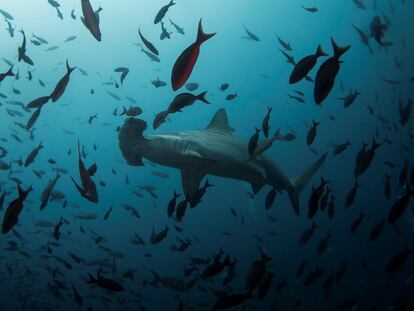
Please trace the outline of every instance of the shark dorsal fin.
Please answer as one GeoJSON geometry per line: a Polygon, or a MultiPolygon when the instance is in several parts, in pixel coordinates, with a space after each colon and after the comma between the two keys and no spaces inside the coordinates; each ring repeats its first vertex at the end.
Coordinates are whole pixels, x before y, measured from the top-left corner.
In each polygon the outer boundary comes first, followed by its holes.
{"type": "Polygon", "coordinates": [[[234,130],[233,128],[229,126],[228,118],[225,109],[222,108],[217,111],[210,122],[206,129],[209,130],[219,131],[230,135],[234,130]]]}

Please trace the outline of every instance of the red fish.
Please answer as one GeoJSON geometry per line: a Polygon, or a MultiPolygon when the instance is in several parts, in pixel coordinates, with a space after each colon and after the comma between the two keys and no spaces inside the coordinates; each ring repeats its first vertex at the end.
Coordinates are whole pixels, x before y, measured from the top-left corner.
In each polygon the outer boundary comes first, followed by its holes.
{"type": "Polygon", "coordinates": [[[186,82],[190,76],[198,58],[200,50],[200,46],[206,41],[215,35],[217,33],[207,34],[204,33],[202,28],[201,19],[198,26],[198,32],[196,42],[191,45],[183,51],[176,61],[173,67],[171,81],[172,87],[174,91],[180,89],[186,82]]]}

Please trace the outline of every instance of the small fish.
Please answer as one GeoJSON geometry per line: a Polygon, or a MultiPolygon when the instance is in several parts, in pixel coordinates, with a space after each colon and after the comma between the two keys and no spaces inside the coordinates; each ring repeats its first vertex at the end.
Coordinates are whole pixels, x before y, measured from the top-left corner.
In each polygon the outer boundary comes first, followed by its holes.
{"type": "Polygon", "coordinates": [[[306,141],[308,146],[312,145],[316,137],[317,132],[317,128],[320,123],[321,122],[317,122],[313,120],[312,121],[312,126],[309,130],[307,134],[307,136],[306,141]]]}
{"type": "Polygon", "coordinates": [[[184,28],[179,26],[172,21],[171,18],[169,20],[171,25],[175,28],[177,32],[183,35],[185,35],[184,28]]]}
{"type": "Polygon", "coordinates": [[[229,101],[231,101],[238,97],[238,94],[236,93],[234,94],[230,94],[226,96],[226,100],[229,101]]]}
{"type": "Polygon", "coordinates": [[[24,163],[24,166],[27,167],[32,163],[33,163],[39,152],[44,146],[43,147],[42,142],[40,142],[38,146],[30,152],[30,153],[27,157],[24,163]]]}
{"type": "Polygon", "coordinates": [[[56,102],[63,94],[65,91],[68,84],[70,80],[70,76],[74,69],[76,69],[76,67],[72,67],[72,69],[69,65],[68,60],[66,62],[66,66],[67,72],[59,81],[56,85],[53,91],[50,96],[50,100],[51,98],[52,102],[56,102]]]}
{"type": "Polygon", "coordinates": [[[268,107],[267,110],[267,112],[264,118],[262,123],[263,133],[265,137],[267,137],[269,136],[269,132],[270,128],[269,125],[270,115],[272,111],[272,107],[268,107]]]}
{"type": "Polygon", "coordinates": [[[318,8],[316,7],[307,7],[301,6],[303,9],[309,12],[314,13],[318,12],[318,8]]]}
{"type": "Polygon", "coordinates": [[[159,54],[158,50],[156,49],[154,45],[143,36],[139,28],[139,35],[141,39],[144,44],[148,49],[149,50],[154,54],[158,56],[159,54]]]}
{"type": "Polygon", "coordinates": [[[70,36],[64,41],[65,43],[73,41],[77,39],[77,36],[75,35],[71,35],[73,36],[70,36]]]}
{"type": "Polygon", "coordinates": [[[247,36],[242,36],[243,39],[252,40],[250,41],[255,41],[259,42],[260,40],[260,38],[256,35],[247,29],[245,25],[243,25],[243,27],[245,31],[247,34],[247,36]]]}
{"type": "Polygon", "coordinates": [[[253,134],[249,140],[248,145],[248,152],[249,156],[252,156],[254,154],[257,147],[258,146],[259,136],[261,130],[257,128],[255,128],[255,133],[253,134]]]}
{"type": "Polygon", "coordinates": [[[154,19],[154,24],[156,24],[160,22],[164,17],[168,11],[171,6],[175,5],[176,4],[172,0],[166,5],[165,5],[159,10],[154,19]]]}

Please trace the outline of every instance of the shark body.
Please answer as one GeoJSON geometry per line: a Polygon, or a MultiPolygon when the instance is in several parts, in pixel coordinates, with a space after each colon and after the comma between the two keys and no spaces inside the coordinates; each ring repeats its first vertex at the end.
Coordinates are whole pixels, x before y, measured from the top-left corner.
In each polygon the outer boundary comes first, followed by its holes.
{"type": "Polygon", "coordinates": [[[268,185],[280,192],[287,190],[295,213],[299,215],[299,195],[309,180],[323,164],[326,158],[326,153],[310,167],[299,176],[289,179],[283,172],[277,164],[264,154],[248,161],[248,147],[246,142],[238,139],[232,135],[233,129],[229,126],[227,114],[224,109],[220,109],[214,116],[207,128],[202,130],[184,131],[146,136],[142,135],[147,126],[145,121],[131,118],[126,120],[119,133],[119,145],[122,153],[128,164],[134,166],[143,166],[142,157],[160,165],[176,168],[181,171],[182,183],[184,193],[188,198],[198,189],[201,181],[207,175],[211,175],[245,181],[251,184],[254,194],[258,193],[263,186],[268,185]]]}

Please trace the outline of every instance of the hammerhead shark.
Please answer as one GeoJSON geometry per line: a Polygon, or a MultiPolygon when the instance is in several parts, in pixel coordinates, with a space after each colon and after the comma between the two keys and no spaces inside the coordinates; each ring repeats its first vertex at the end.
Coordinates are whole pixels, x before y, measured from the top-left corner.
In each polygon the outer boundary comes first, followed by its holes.
{"type": "Polygon", "coordinates": [[[234,137],[231,133],[235,130],[230,127],[225,109],[220,109],[216,113],[206,129],[145,136],[143,134],[148,125],[144,120],[132,118],[127,119],[119,132],[119,146],[123,156],[130,166],[144,166],[143,158],[158,164],[179,169],[181,173],[183,192],[187,198],[191,197],[199,187],[201,180],[207,175],[211,175],[245,181],[251,184],[254,194],[258,193],[263,186],[268,185],[279,192],[287,191],[295,213],[299,216],[299,195],[307,183],[323,164],[326,158],[326,153],[300,175],[289,179],[282,171],[277,164],[264,154],[248,161],[248,148],[247,143],[234,137]]]}

